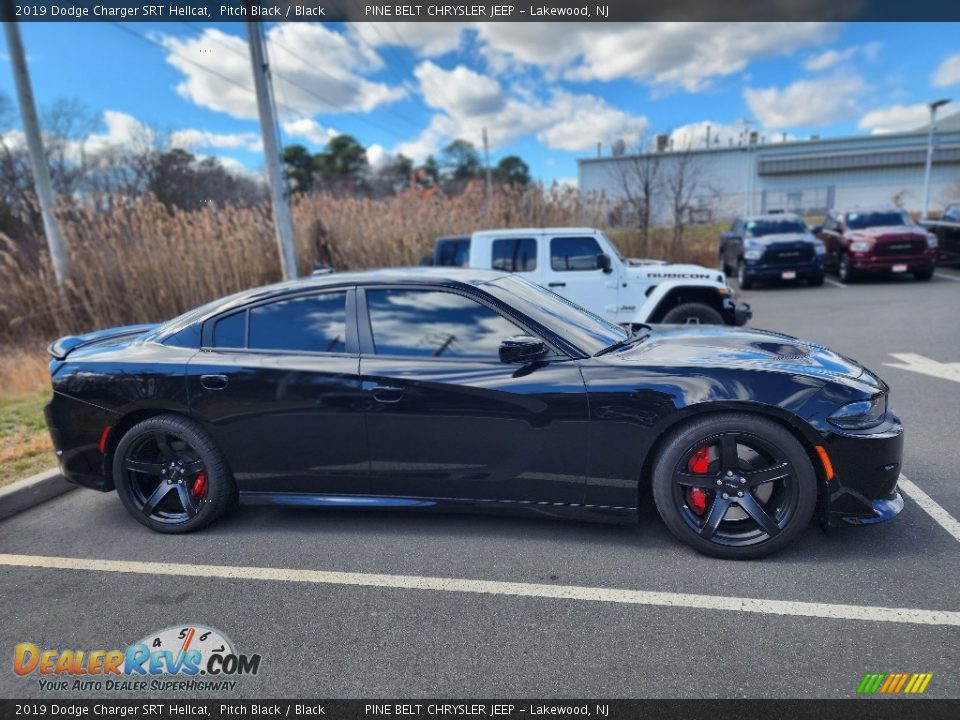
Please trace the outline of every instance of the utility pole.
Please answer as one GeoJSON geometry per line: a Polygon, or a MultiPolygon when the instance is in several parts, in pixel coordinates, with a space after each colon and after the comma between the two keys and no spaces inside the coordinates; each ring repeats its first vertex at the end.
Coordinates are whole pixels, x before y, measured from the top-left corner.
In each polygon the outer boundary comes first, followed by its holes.
{"type": "Polygon", "coordinates": [[[286,185],[280,166],[280,154],[270,75],[262,40],[261,25],[253,20],[246,22],[260,123],[271,195],[271,201],[283,276],[287,280],[297,278],[297,264],[293,230],[286,185]]]}
{"type": "Polygon", "coordinates": [[[63,292],[65,283],[69,278],[69,255],[55,213],[55,200],[51,184],[46,156],[44,151],[32,89],[25,59],[25,55],[17,23],[11,20],[4,23],[9,54],[16,84],[19,104],[32,167],[35,187],[56,282],[59,290],[63,292]]]}
{"type": "Polygon", "coordinates": [[[931,174],[934,151],[934,138],[936,117],[937,109],[949,103],[949,99],[942,99],[937,101],[929,103],[928,107],[930,111],[930,123],[928,135],[928,143],[925,168],[923,198],[922,215],[922,219],[928,219],[931,174]]]}
{"type": "Polygon", "coordinates": [[[489,147],[487,131],[485,127],[483,129],[483,138],[485,162],[486,188],[486,194],[488,206],[492,198],[492,178],[489,155],[489,147]]]}

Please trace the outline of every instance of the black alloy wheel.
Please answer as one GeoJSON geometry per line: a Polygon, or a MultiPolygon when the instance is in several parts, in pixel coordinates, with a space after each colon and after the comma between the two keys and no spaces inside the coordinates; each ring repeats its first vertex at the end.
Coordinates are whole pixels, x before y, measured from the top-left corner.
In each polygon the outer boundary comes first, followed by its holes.
{"type": "Polygon", "coordinates": [[[757,558],[779,550],[801,532],[811,519],[816,501],[816,477],[807,454],[791,433],[771,420],[749,415],[729,414],[712,416],[692,423],[671,437],[656,463],[654,471],[654,495],[658,509],[668,527],[678,538],[705,554],[732,559],[757,558]]]}
{"type": "Polygon", "coordinates": [[[209,524],[237,499],[236,489],[221,455],[208,435],[196,424],[182,417],[169,415],[148,419],[131,428],[122,438],[114,455],[114,480],[122,501],[132,516],[140,522],[157,531],[167,533],[189,532],[209,524]]]}

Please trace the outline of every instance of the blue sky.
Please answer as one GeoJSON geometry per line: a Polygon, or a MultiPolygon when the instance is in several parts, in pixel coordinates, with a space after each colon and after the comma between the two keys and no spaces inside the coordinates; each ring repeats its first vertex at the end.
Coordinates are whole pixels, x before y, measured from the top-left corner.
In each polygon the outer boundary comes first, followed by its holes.
{"type": "MultiPolygon", "coordinates": [[[[636,148],[657,133],[674,133],[675,144],[703,144],[707,122],[713,138],[725,143],[749,122],[769,139],[897,131],[924,125],[927,101],[944,97],[960,98],[960,57],[955,24],[865,23],[670,24],[404,23],[350,25],[293,23],[266,26],[284,144],[298,142],[318,150],[333,133],[348,132],[369,148],[374,164],[399,151],[420,161],[457,136],[480,145],[483,127],[490,135],[493,159],[519,153],[544,182],[576,178],[576,158],[594,155],[599,141],[606,151],[617,138],[636,148]]],[[[101,117],[100,126],[89,140],[91,149],[129,141],[139,133],[151,131],[199,154],[221,156],[232,168],[258,170],[263,166],[243,24],[136,23],[124,26],[155,44],[111,24],[21,24],[37,101],[41,108],[60,98],[76,98],[101,117]]],[[[15,98],[6,48],[0,43],[0,92],[15,98]]]]}

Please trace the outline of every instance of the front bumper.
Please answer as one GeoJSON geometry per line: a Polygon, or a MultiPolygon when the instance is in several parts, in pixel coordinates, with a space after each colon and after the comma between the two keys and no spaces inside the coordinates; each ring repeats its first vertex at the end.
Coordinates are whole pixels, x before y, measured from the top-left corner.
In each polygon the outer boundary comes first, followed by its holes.
{"type": "Polygon", "coordinates": [[[826,521],[832,526],[872,524],[892,519],[903,509],[903,500],[898,491],[897,484],[900,476],[904,438],[904,432],[898,418],[891,414],[884,424],[868,431],[852,432],[833,432],[823,444],[833,466],[834,477],[826,483],[826,521]]]}
{"type": "Polygon", "coordinates": [[[824,274],[823,259],[819,257],[814,261],[792,264],[765,264],[761,261],[745,261],[744,269],[747,277],[756,280],[776,280],[783,279],[783,273],[795,272],[796,279],[809,279],[819,277],[824,274]]]}
{"type": "Polygon", "coordinates": [[[893,273],[895,267],[905,267],[904,272],[910,272],[932,270],[935,265],[936,252],[932,251],[921,256],[916,255],[903,257],[897,256],[889,256],[879,257],[868,255],[859,255],[851,252],[850,261],[850,268],[859,273],[893,273]]]}

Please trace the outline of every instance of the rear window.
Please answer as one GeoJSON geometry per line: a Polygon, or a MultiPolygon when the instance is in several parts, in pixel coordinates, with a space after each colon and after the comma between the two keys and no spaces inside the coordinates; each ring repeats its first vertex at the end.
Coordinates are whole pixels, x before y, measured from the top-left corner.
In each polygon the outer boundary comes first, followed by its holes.
{"type": "Polygon", "coordinates": [[[510,272],[528,272],[536,270],[537,260],[537,241],[533,238],[496,239],[492,244],[492,269],[510,272]]]}
{"type": "Polygon", "coordinates": [[[254,350],[282,350],[296,352],[346,353],[346,313],[345,304],[346,292],[337,292],[289,299],[250,308],[248,347],[254,350]]]}

